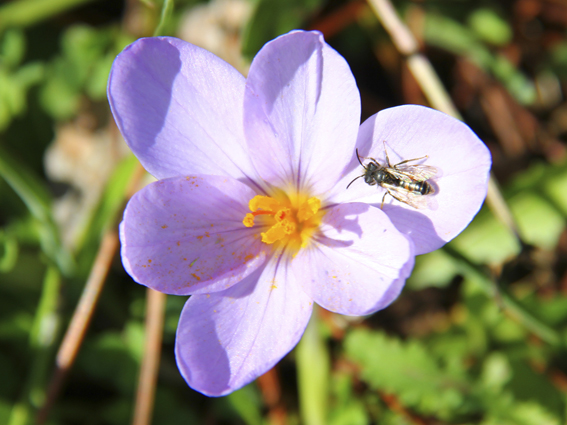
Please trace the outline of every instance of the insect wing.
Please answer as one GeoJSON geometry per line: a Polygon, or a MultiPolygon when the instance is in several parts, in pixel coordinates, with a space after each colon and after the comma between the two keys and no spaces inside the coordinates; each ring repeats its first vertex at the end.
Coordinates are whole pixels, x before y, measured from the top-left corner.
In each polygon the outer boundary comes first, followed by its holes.
{"type": "Polygon", "coordinates": [[[441,173],[439,169],[433,166],[425,165],[400,165],[393,168],[388,168],[388,172],[393,175],[397,178],[406,181],[424,181],[434,177],[440,177],[441,173]]]}
{"type": "Polygon", "coordinates": [[[402,188],[397,187],[393,186],[388,186],[386,189],[391,196],[397,200],[406,204],[416,209],[424,209],[437,210],[438,204],[434,196],[428,195],[420,195],[402,188]]]}

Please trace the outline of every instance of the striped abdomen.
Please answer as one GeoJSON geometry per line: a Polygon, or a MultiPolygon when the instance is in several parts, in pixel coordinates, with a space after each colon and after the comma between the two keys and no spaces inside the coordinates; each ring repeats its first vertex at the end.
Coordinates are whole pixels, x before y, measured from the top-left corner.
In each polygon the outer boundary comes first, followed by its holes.
{"type": "Polygon", "coordinates": [[[426,181],[407,181],[396,179],[396,185],[401,188],[413,193],[416,195],[426,195],[434,193],[433,187],[426,181]]]}

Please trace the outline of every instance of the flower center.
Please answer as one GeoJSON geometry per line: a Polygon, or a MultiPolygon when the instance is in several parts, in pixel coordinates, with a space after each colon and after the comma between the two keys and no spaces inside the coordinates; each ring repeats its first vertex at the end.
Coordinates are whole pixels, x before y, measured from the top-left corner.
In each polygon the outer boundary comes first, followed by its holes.
{"type": "Polygon", "coordinates": [[[291,198],[286,195],[275,197],[257,195],[249,201],[250,212],[244,217],[243,224],[247,227],[252,227],[259,224],[265,227],[269,227],[267,231],[261,233],[262,241],[267,244],[273,244],[280,241],[296,252],[301,248],[306,247],[316,229],[317,229],[325,212],[320,210],[321,202],[317,197],[297,196],[291,198]]]}

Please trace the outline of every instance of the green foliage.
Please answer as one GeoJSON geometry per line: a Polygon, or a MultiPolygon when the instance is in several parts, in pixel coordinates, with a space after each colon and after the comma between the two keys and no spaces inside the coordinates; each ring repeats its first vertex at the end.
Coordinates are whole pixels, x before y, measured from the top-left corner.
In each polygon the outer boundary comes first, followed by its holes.
{"type": "Polygon", "coordinates": [[[55,118],[62,120],[71,118],[78,112],[83,93],[87,93],[92,100],[103,100],[106,96],[106,84],[112,63],[118,51],[115,45],[113,30],[99,30],[83,25],[78,25],[70,28],[65,32],[61,42],[62,54],[51,62],[46,72],[46,82],[42,88],[41,98],[43,106],[47,112],[55,118]]]}
{"type": "Polygon", "coordinates": [[[253,14],[244,30],[243,38],[242,53],[250,59],[255,55],[266,42],[280,35],[297,28],[301,28],[305,19],[322,5],[322,0],[257,0],[255,6],[253,14]]]}
{"type": "Polygon", "coordinates": [[[346,354],[362,367],[361,376],[372,388],[397,395],[405,406],[416,409],[427,415],[434,414],[445,420],[466,412],[477,401],[470,395],[473,389],[464,378],[462,371],[453,370],[450,372],[445,368],[439,365],[434,357],[430,355],[425,347],[417,341],[402,342],[396,339],[387,337],[384,333],[357,330],[349,334],[345,342],[346,354]]]}
{"type": "Polygon", "coordinates": [[[302,422],[314,425],[323,425],[327,423],[327,406],[329,379],[329,371],[330,367],[323,336],[319,329],[319,322],[316,314],[314,314],[296,350],[296,359],[298,371],[299,388],[300,388],[299,396],[301,408],[302,422]]]}
{"type": "Polygon", "coordinates": [[[69,253],[61,243],[58,231],[53,221],[51,210],[51,201],[43,182],[28,169],[13,158],[5,151],[0,148],[0,177],[6,181],[26,205],[35,220],[39,240],[43,251],[50,259],[56,263],[65,274],[71,274],[73,267],[73,261],[69,253]]]}
{"type": "Polygon", "coordinates": [[[86,276],[102,235],[104,231],[116,225],[120,215],[120,209],[124,205],[126,189],[138,164],[137,159],[132,155],[130,155],[117,165],[113,173],[110,177],[105,189],[97,206],[92,213],[77,236],[76,245],[78,252],[78,261],[80,266],[85,267],[79,271],[86,276]]]}
{"type": "Polygon", "coordinates": [[[258,393],[253,385],[249,385],[239,390],[234,392],[227,396],[227,400],[230,405],[244,421],[248,425],[262,425],[261,404],[261,400],[258,393]]]}
{"type": "Polygon", "coordinates": [[[480,8],[473,11],[470,16],[468,21],[468,25],[481,40],[494,45],[502,46],[507,44],[511,41],[512,35],[512,30],[509,24],[496,13],[492,10],[487,8],[480,8]]]}
{"type": "Polygon", "coordinates": [[[554,70],[559,76],[563,78],[567,78],[567,42],[563,41],[556,44],[551,51],[550,59],[549,60],[551,65],[554,70]]]}
{"type": "MultiPolygon", "coordinates": [[[[508,204],[517,222],[524,241],[544,249],[551,249],[557,244],[567,218],[567,206],[565,194],[567,189],[567,163],[561,163],[553,166],[541,164],[535,164],[516,179],[505,192],[508,204]]],[[[457,251],[475,264],[485,264],[500,265],[518,255],[521,248],[515,237],[486,207],[480,212],[472,223],[454,240],[447,246],[457,251]]],[[[414,289],[429,286],[444,286],[450,283],[455,276],[462,272],[457,263],[441,250],[419,257],[409,283],[414,289]]]]}
{"type": "MultiPolygon", "coordinates": [[[[443,249],[418,257],[413,273],[398,303],[367,320],[317,316],[318,324],[310,326],[298,347],[277,369],[282,396],[276,408],[268,406],[262,388],[252,384],[223,398],[209,399],[189,389],[176,368],[174,353],[175,332],[186,297],[167,297],[162,354],[153,419],[156,424],[210,423],[268,425],[274,412],[285,412],[286,425],[323,423],[331,425],[412,425],[422,420],[429,423],[499,425],[557,425],[567,422],[565,391],[567,332],[567,298],[565,294],[565,226],[567,215],[567,162],[559,157],[567,130],[564,121],[565,107],[541,104],[525,112],[537,118],[536,136],[526,137],[526,153],[518,158],[506,154],[476,102],[482,102],[482,93],[467,93],[468,83],[455,66],[464,58],[474,63],[483,80],[502,85],[521,108],[534,106],[540,87],[531,80],[532,75],[548,75],[563,91],[567,74],[567,44],[561,37],[566,28],[542,12],[525,22],[523,12],[493,1],[411,2],[406,17],[419,34],[419,17],[424,17],[424,53],[431,56],[446,85],[483,139],[492,147],[498,175],[505,175],[504,194],[527,248],[485,207],[465,231],[443,249]],[[510,52],[524,52],[517,60],[510,52]],[[424,13],[410,14],[413,7],[424,13]]],[[[131,3],[127,8],[74,8],[90,0],[18,0],[0,5],[0,392],[0,424],[30,424],[45,397],[62,331],[68,325],[104,232],[117,226],[137,162],[131,155],[118,163],[70,249],[64,245],[54,218],[61,188],[46,178],[38,164],[50,137],[36,127],[54,129],[68,121],[96,118],[93,127],[116,138],[106,99],[107,76],[115,56],[140,34],[175,34],[184,10],[203,0],[143,1],[138,15],[131,3]],[[45,34],[45,43],[37,43],[37,33],[45,34]]],[[[99,304],[65,388],[51,414],[48,424],[122,424],[130,422],[145,338],[146,290],[127,277],[116,256],[99,304]]],[[[374,113],[381,107],[418,99],[407,79],[394,46],[367,9],[354,16],[338,14],[357,2],[310,0],[253,0],[253,14],[243,28],[243,53],[250,59],[265,42],[289,30],[304,26],[336,29],[327,40],[349,60],[361,92],[364,114],[374,113]],[[336,16],[349,18],[336,24],[336,16]]]]}
{"type": "Polygon", "coordinates": [[[363,425],[367,424],[369,420],[367,412],[363,402],[357,397],[353,390],[351,377],[344,373],[337,372],[332,376],[331,385],[331,395],[333,402],[329,405],[331,406],[328,417],[328,425],[363,425]]]}
{"type": "Polygon", "coordinates": [[[18,253],[18,242],[15,236],[8,233],[0,230],[0,239],[3,245],[1,252],[2,252],[2,256],[0,258],[0,272],[4,273],[10,271],[15,265],[18,253]]]}
{"type": "Polygon", "coordinates": [[[479,9],[472,14],[469,21],[469,27],[447,16],[434,13],[429,13],[426,18],[424,37],[427,43],[444,49],[460,56],[464,56],[483,69],[491,73],[500,80],[510,93],[522,104],[533,104],[536,99],[536,92],[534,84],[505,57],[492,51],[487,43],[499,45],[509,40],[511,29],[497,15],[487,9],[479,9]]]}
{"type": "Polygon", "coordinates": [[[40,81],[43,76],[43,68],[42,64],[36,63],[30,63],[20,66],[25,53],[25,36],[21,31],[14,29],[4,33],[0,38],[0,132],[4,131],[9,125],[14,118],[20,116],[25,112],[27,103],[26,98],[28,90],[40,81]]]}
{"type": "Polygon", "coordinates": [[[405,406],[423,416],[433,415],[445,421],[463,423],[477,423],[474,418],[482,417],[481,424],[505,423],[536,424],[541,423],[558,424],[565,407],[564,400],[548,381],[530,367],[528,363],[529,358],[516,343],[523,340],[515,338],[507,343],[501,351],[489,349],[493,337],[483,329],[497,318],[488,311],[490,300],[471,291],[471,313],[480,314],[475,332],[469,318],[462,324],[455,324],[453,329],[420,341],[413,339],[405,341],[386,336],[383,332],[360,330],[351,331],[345,341],[346,355],[361,368],[360,377],[373,389],[386,394],[393,394],[405,406]],[[478,345],[479,331],[483,333],[484,344],[478,345]]]}
{"type": "Polygon", "coordinates": [[[7,28],[14,27],[22,27],[34,24],[39,21],[44,20],[51,16],[66,10],[94,0],[18,0],[20,1],[9,2],[0,7],[0,33],[7,28]]]}

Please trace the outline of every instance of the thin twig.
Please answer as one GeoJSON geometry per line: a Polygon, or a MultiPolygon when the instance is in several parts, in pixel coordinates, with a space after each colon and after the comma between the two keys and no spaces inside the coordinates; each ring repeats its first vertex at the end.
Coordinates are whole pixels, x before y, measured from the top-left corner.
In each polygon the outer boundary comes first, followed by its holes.
{"type": "Polygon", "coordinates": [[[166,295],[148,288],[147,293],[146,334],[145,340],[144,355],[142,362],[139,379],[134,412],[133,425],[149,425],[151,421],[154,403],[154,399],[159,367],[160,357],[161,352],[166,295]]]}
{"type": "Polygon", "coordinates": [[[507,228],[513,232],[517,239],[521,242],[520,232],[509,208],[504,199],[495,179],[491,177],[489,180],[488,184],[487,203],[489,207],[501,222],[504,223],[507,228]]]}
{"type": "Polygon", "coordinates": [[[46,401],[38,413],[37,424],[44,424],[52,406],[58,395],[65,378],[74,362],[85,335],[86,331],[106,278],[110,266],[119,244],[118,235],[115,229],[111,229],[104,234],[101,244],[78,305],[75,311],[56,357],[56,369],[48,387],[46,401]]]}
{"type": "MultiPolygon", "coordinates": [[[[399,52],[406,57],[408,67],[432,106],[441,111],[458,119],[463,120],[443,86],[439,78],[428,59],[420,53],[418,43],[411,32],[399,17],[390,0],[368,0],[369,3],[379,20],[390,35],[399,52]]],[[[504,200],[491,173],[487,198],[487,203],[494,215],[521,241],[517,225],[510,210],[504,200]]]]}
{"type": "Polygon", "coordinates": [[[461,119],[460,115],[444,88],[439,78],[428,59],[419,52],[419,46],[417,41],[414,36],[398,16],[396,11],[389,0],[367,0],[378,18],[391,37],[393,42],[400,53],[406,58],[409,69],[433,107],[443,112],[456,118],[461,119]]]}
{"type": "MultiPolygon", "coordinates": [[[[97,254],[80,299],[57,354],[56,361],[56,368],[48,387],[46,399],[37,416],[37,423],[41,425],[45,422],[54,403],[58,396],[64,381],[76,358],[100,295],[113,258],[119,246],[119,240],[116,226],[112,226],[103,236],[97,254]]],[[[132,175],[125,191],[125,198],[129,199],[139,186],[145,171],[139,163],[132,175]]]]}

